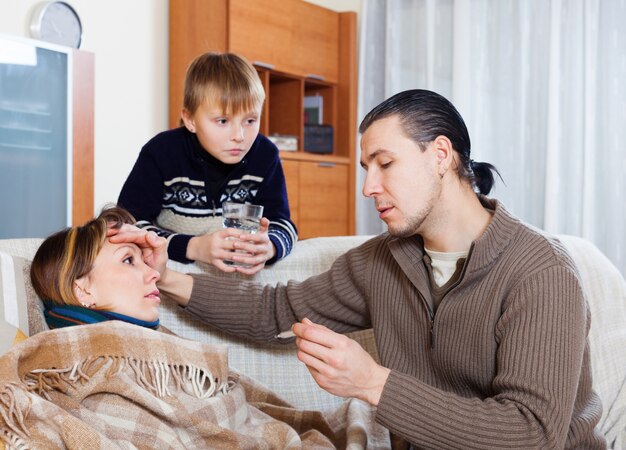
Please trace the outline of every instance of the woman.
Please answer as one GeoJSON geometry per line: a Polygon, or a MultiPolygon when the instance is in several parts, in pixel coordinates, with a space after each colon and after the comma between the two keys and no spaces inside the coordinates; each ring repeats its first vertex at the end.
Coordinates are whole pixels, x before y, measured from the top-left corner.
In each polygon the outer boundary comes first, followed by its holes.
{"type": "MultiPolygon", "coordinates": [[[[48,237],[38,249],[31,266],[31,280],[37,294],[46,300],[46,319],[52,328],[61,328],[32,336],[0,357],[0,443],[4,440],[14,447],[77,448],[223,448],[347,448],[366,441],[371,448],[389,448],[389,435],[384,428],[373,423],[371,408],[361,403],[347,403],[335,411],[326,412],[297,410],[258,383],[228,368],[226,347],[209,345],[123,323],[128,322],[155,329],[158,325],[159,292],[155,286],[161,275],[145,263],[152,257],[133,243],[111,243],[109,237],[126,224],[134,223],[133,217],[125,210],[115,207],[103,210],[99,216],[82,226],[65,229],[48,237]],[[94,325],[73,328],[69,326],[88,323],[94,325]]],[[[164,244],[165,239],[152,234],[150,238],[164,244]]]]}
{"type": "Polygon", "coordinates": [[[38,296],[44,300],[46,320],[51,329],[80,324],[95,323],[110,320],[119,320],[155,329],[159,326],[159,311],[160,298],[156,283],[160,277],[159,273],[145,264],[139,247],[133,243],[112,244],[107,238],[107,230],[118,229],[124,224],[131,224],[135,222],[131,214],[118,207],[104,208],[98,217],[79,227],[66,228],[49,236],[40,246],[34,257],[31,268],[31,281],[38,296]]]}

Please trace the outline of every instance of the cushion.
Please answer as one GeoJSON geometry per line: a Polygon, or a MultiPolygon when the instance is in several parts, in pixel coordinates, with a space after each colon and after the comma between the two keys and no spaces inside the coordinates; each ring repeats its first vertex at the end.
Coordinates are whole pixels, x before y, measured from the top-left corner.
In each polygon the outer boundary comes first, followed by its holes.
{"type": "Polygon", "coordinates": [[[22,331],[29,336],[48,329],[43,314],[43,305],[34,291],[30,282],[30,262],[23,258],[0,251],[0,319],[22,331]]]}
{"type": "Polygon", "coordinates": [[[42,238],[20,238],[18,239],[0,239],[0,252],[4,252],[13,255],[18,256],[27,260],[32,260],[32,259],[43,240],[42,238]]]}
{"type": "Polygon", "coordinates": [[[29,332],[25,280],[28,275],[26,268],[30,266],[27,261],[21,258],[13,256],[4,252],[0,252],[0,319],[10,325],[23,330],[27,333],[29,332]]]}

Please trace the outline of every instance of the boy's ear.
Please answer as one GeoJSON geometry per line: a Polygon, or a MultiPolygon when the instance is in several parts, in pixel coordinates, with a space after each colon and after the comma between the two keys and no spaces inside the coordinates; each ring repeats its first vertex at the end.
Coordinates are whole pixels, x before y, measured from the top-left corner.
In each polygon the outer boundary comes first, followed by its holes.
{"type": "Polygon", "coordinates": [[[191,113],[185,108],[183,108],[181,112],[181,117],[185,126],[191,133],[195,133],[196,131],[195,126],[195,122],[192,117],[191,113]]]}

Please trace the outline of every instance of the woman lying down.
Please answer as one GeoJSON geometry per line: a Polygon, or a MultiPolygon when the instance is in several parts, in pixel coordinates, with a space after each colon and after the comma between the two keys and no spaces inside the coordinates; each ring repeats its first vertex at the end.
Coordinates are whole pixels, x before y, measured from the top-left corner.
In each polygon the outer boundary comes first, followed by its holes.
{"type": "Polygon", "coordinates": [[[13,448],[175,448],[186,449],[231,448],[386,448],[390,446],[388,433],[373,421],[368,405],[351,400],[332,413],[297,410],[254,381],[229,369],[226,347],[199,343],[154,330],[159,328],[159,294],[155,284],[160,275],[143,262],[141,250],[133,244],[113,244],[107,240],[107,228],[135,222],[123,209],[109,208],[83,226],[62,230],[47,238],[38,249],[31,267],[31,279],[36,292],[45,302],[45,317],[52,330],[35,335],[15,346],[0,358],[0,438],[13,448]]]}

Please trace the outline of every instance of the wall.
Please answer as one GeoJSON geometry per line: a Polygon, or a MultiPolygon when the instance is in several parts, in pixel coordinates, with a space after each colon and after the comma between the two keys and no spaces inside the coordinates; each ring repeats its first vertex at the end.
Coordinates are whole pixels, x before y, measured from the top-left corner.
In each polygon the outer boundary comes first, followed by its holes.
{"type": "MultiPolygon", "coordinates": [[[[80,14],[85,34],[82,49],[93,52],[96,60],[95,101],[95,196],[94,203],[97,212],[107,202],[115,202],[125,179],[131,168],[142,145],[154,135],[168,127],[168,0],[108,0],[104,2],[89,0],[67,0],[80,14]]],[[[40,0],[0,0],[0,33],[29,37],[29,23],[31,13],[40,0]]],[[[338,11],[360,11],[362,0],[311,0],[312,3],[338,11]]]]}
{"type": "MultiPolygon", "coordinates": [[[[167,126],[168,58],[168,0],[109,0],[105,2],[95,2],[91,0],[69,0],[70,4],[76,9],[81,18],[85,35],[81,48],[94,53],[96,62],[95,75],[95,207],[98,211],[106,202],[115,202],[120,189],[143,143],[158,131],[167,126]]],[[[30,16],[38,0],[0,0],[0,32],[29,37],[29,26],[30,16]]]]}

